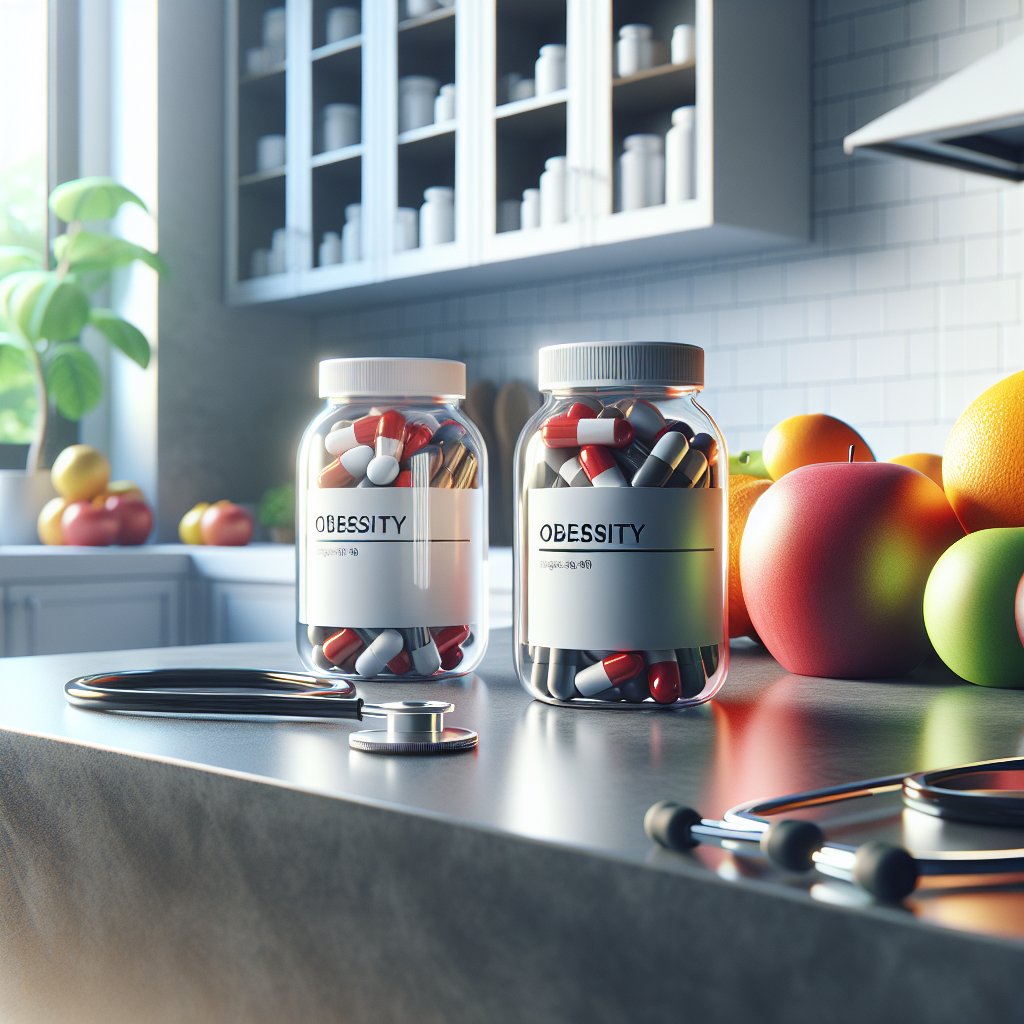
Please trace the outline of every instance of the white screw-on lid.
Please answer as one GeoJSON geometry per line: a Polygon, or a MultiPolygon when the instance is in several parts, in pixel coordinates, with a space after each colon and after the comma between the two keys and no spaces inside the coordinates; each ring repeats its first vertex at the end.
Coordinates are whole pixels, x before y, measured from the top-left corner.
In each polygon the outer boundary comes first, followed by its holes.
{"type": "Polygon", "coordinates": [[[662,136],[654,134],[634,134],[624,138],[624,149],[632,152],[637,151],[643,151],[655,153],[661,152],[664,148],[664,140],[662,136]]]}
{"type": "Polygon", "coordinates": [[[645,24],[635,23],[621,26],[619,30],[619,36],[623,39],[631,37],[636,37],[645,39],[651,37],[653,32],[652,26],[645,24]]]}
{"type": "Polygon", "coordinates": [[[425,202],[438,203],[454,203],[455,191],[453,187],[445,186],[433,186],[425,189],[423,194],[425,202]]]}
{"type": "Polygon", "coordinates": [[[319,365],[319,394],[321,398],[351,395],[384,396],[412,395],[464,398],[466,393],[466,368],[463,362],[452,360],[422,358],[374,357],[370,358],[335,358],[321,361],[319,365]]]}
{"type": "Polygon", "coordinates": [[[695,116],[695,107],[692,105],[677,108],[672,111],[671,118],[673,125],[686,125],[693,124],[695,116]]]}
{"type": "Polygon", "coordinates": [[[590,342],[550,346],[540,349],[538,384],[542,391],[578,387],[649,385],[669,387],[704,387],[704,350],[697,346],[667,342],[590,342]]]}

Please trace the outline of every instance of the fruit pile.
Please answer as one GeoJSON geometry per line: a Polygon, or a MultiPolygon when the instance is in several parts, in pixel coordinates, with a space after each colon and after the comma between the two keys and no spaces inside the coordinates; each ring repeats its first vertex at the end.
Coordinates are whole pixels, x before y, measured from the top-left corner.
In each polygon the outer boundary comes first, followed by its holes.
{"type": "Polygon", "coordinates": [[[919,452],[878,463],[864,440],[850,425],[826,415],[797,415],[781,422],[767,435],[762,452],[743,452],[730,459],[729,520],[729,635],[758,639],[787,670],[799,674],[845,678],[899,676],[911,671],[934,650],[955,673],[979,685],[1024,688],[1024,461],[1019,456],[1024,437],[1024,371],[999,381],[968,407],[950,432],[943,457],[919,452]]]}
{"type": "Polygon", "coordinates": [[[246,509],[227,500],[221,500],[214,503],[199,502],[182,517],[178,529],[180,539],[184,544],[226,546],[245,546],[252,540],[254,526],[252,516],[246,509]]]}

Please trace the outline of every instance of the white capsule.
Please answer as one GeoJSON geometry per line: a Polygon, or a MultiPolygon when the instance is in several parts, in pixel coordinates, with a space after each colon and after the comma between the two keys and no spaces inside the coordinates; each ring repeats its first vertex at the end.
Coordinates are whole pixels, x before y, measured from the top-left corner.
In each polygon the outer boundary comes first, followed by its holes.
{"type": "Polygon", "coordinates": [[[377,675],[386,667],[387,663],[395,657],[402,651],[404,644],[403,638],[397,630],[391,629],[386,629],[360,654],[355,663],[355,672],[366,679],[377,675]]]}
{"type": "Polygon", "coordinates": [[[368,465],[374,457],[374,449],[366,445],[359,445],[342,453],[340,457],[341,464],[352,476],[356,480],[361,480],[366,474],[368,465]]]}
{"type": "Polygon", "coordinates": [[[366,476],[374,486],[385,486],[391,484],[398,476],[400,469],[398,460],[389,455],[380,455],[372,458],[369,462],[366,469],[366,476]]]}
{"type": "Polygon", "coordinates": [[[580,463],[578,457],[574,456],[563,463],[558,471],[560,476],[571,486],[591,486],[591,482],[586,475],[580,463]]]}

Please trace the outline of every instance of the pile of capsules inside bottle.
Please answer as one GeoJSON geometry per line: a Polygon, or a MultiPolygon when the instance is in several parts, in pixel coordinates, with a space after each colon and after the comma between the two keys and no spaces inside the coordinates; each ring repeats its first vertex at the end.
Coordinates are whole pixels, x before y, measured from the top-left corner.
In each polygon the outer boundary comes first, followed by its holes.
{"type": "MultiPolygon", "coordinates": [[[[717,441],[707,432],[695,432],[685,421],[665,418],[654,403],[633,397],[610,399],[607,403],[591,395],[572,398],[566,409],[545,419],[540,429],[539,459],[525,470],[527,489],[568,487],[711,488],[718,487],[717,441]]],[[[719,650],[716,645],[670,650],[564,650],[536,647],[526,647],[531,691],[563,701],[585,698],[599,702],[656,703],[665,705],[700,695],[718,667],[719,650]]]]}
{"type": "MultiPolygon", "coordinates": [[[[433,412],[403,413],[395,408],[373,412],[354,421],[342,419],[333,424],[323,441],[327,456],[334,457],[315,478],[318,488],[366,488],[405,487],[467,489],[478,488],[479,455],[472,450],[473,441],[465,427],[452,419],[439,420],[433,412]]],[[[463,660],[465,647],[473,640],[469,624],[447,624],[434,627],[392,628],[352,628],[341,625],[308,625],[309,659],[320,671],[365,677],[418,675],[423,676],[455,671],[463,660]]]]}

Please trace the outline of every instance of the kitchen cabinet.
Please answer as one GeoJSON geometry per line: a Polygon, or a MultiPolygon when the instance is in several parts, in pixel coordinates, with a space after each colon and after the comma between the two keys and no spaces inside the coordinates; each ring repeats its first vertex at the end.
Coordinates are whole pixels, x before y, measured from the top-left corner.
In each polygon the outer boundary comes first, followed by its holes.
{"type": "Polygon", "coordinates": [[[407,18],[404,0],[362,0],[360,33],[343,40],[326,42],[327,0],[286,0],[286,60],[257,70],[261,25],[274,0],[227,0],[227,298],[233,304],[281,303],[310,312],[378,300],[673,260],[697,259],[804,242],[809,234],[809,9],[805,0],[515,0],[462,0],[407,18]],[[674,108],[695,105],[695,190],[691,199],[616,213],[615,170],[625,137],[638,133],[666,134],[674,108]],[[455,187],[455,239],[436,245],[395,250],[398,209],[417,210],[428,186],[455,187]],[[547,158],[566,156],[566,221],[531,229],[516,229],[508,218],[525,189],[536,188],[547,158]],[[455,117],[399,132],[399,78],[419,74],[456,87],[455,117]],[[530,77],[541,45],[566,45],[566,88],[510,99],[508,74],[530,77]],[[654,27],[658,64],[615,78],[613,43],[622,25],[638,22],[654,27]],[[358,104],[362,128],[359,142],[328,151],[321,128],[326,105],[358,104]],[[319,261],[325,232],[343,233],[346,207],[360,206],[360,258],[341,263],[319,261]],[[667,63],[672,26],[695,24],[695,56],[678,64],[667,63]],[[269,133],[286,135],[285,164],[272,168],[257,167],[258,140],[269,133]]]}

